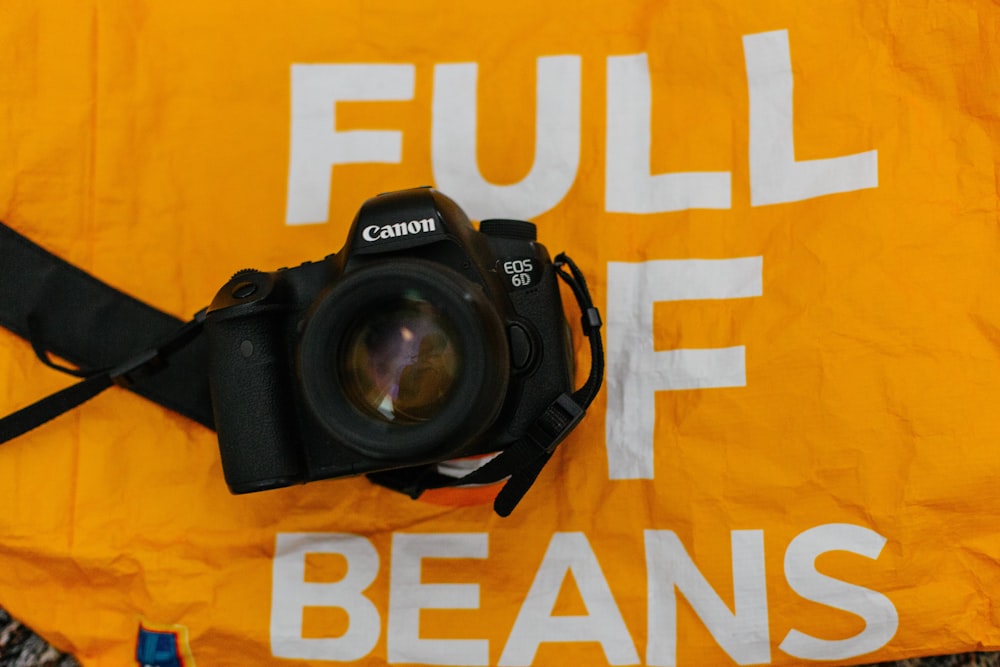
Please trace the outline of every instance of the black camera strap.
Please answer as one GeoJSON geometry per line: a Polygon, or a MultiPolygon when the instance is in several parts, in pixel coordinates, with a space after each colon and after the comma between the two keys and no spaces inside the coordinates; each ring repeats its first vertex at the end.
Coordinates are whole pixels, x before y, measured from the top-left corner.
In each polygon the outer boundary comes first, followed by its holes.
{"type": "Polygon", "coordinates": [[[38,345],[36,341],[31,341],[37,355],[42,362],[55,369],[84,379],[79,382],[44,398],[0,419],[0,444],[20,436],[89,400],[113,385],[133,390],[139,382],[164,368],[172,356],[197,337],[201,330],[204,312],[200,312],[195,318],[181,327],[168,339],[114,367],[93,371],[85,371],[61,365],[51,361],[48,351],[38,345]]]}
{"type": "Polygon", "coordinates": [[[594,306],[584,276],[577,266],[564,252],[555,258],[555,267],[560,278],[570,286],[582,313],[581,323],[584,335],[588,338],[591,355],[591,366],[588,378],[582,387],[571,394],[562,394],[542,413],[528,429],[525,436],[499,453],[481,467],[462,477],[456,478],[439,473],[437,464],[385,471],[367,475],[372,481],[415,498],[430,489],[469,485],[494,483],[508,479],[494,500],[494,509],[498,515],[505,517],[510,514],[533,484],[556,448],[579,422],[598,393],[603,380],[604,368],[604,351],[600,330],[602,323],[598,309],[594,306]]]}
{"type": "Polygon", "coordinates": [[[213,416],[208,384],[206,345],[200,337],[201,314],[187,324],[110,286],[37,245],[0,222],[0,325],[29,341],[42,363],[83,380],[0,420],[0,444],[14,438],[79,405],[115,383],[212,429],[213,416]],[[52,361],[50,353],[74,365],[70,367],[52,361]]]}

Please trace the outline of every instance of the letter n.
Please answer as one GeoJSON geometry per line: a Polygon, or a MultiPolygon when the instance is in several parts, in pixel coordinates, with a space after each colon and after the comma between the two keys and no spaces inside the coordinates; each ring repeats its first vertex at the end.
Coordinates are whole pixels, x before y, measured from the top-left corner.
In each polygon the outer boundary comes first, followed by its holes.
{"type": "Polygon", "coordinates": [[[648,587],[648,638],[646,664],[661,667],[675,667],[677,663],[677,642],[678,632],[676,591],[683,594],[705,626],[724,651],[739,665],[765,664],[770,662],[770,647],[763,537],[763,530],[735,531],[731,532],[734,603],[733,612],[715,591],[693,562],[676,534],[672,531],[646,530],[645,535],[648,587]]]}

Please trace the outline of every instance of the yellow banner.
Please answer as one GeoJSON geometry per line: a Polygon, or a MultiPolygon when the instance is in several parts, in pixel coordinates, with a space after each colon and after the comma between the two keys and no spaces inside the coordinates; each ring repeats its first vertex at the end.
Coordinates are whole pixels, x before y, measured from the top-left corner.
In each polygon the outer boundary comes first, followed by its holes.
{"type": "MultiPolygon", "coordinates": [[[[532,2],[48,2],[40,0],[0,8],[0,217],[15,230],[119,289],[185,320],[207,304],[236,270],[289,268],[340,251],[359,206],[377,193],[430,184],[456,201],[471,218],[531,219],[552,256],[565,249],[582,268],[604,318],[607,365],[603,392],[509,519],[492,514],[494,487],[431,492],[416,501],[353,476],[238,496],[227,492],[215,433],[117,388],[0,449],[0,604],[87,666],[271,664],[580,665],[851,664],[1000,647],[1000,624],[992,599],[999,587],[1000,443],[1000,329],[997,156],[1000,152],[1000,8],[986,0],[951,2],[746,3],[532,2]]],[[[10,412],[70,383],[38,362],[28,342],[0,334],[0,411],[10,412]]],[[[591,362],[571,294],[563,291],[581,385],[591,362]]]]}

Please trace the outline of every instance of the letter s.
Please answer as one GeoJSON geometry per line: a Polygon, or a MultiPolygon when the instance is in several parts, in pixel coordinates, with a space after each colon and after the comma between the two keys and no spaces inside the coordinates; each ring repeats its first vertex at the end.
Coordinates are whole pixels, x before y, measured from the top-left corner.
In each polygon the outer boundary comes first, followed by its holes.
{"type": "Polygon", "coordinates": [[[780,645],[781,650],[794,657],[807,660],[844,660],[869,653],[881,648],[892,639],[898,629],[898,614],[891,600],[881,593],[818,573],[814,563],[821,554],[832,551],[846,551],[877,560],[887,539],[867,528],[848,524],[828,524],[809,529],[792,540],[785,554],[785,575],[791,588],[805,599],[855,614],[865,620],[865,630],[848,639],[830,640],[813,637],[792,628],[780,645]]]}

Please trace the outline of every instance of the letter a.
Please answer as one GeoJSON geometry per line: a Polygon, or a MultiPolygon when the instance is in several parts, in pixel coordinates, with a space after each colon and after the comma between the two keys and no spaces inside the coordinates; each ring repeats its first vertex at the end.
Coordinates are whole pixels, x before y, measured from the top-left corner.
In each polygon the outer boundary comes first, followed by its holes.
{"type": "Polygon", "coordinates": [[[555,533],[516,620],[500,659],[500,665],[507,667],[527,666],[533,662],[539,645],[544,642],[600,642],[607,662],[612,665],[629,665],[638,663],[639,659],[633,642],[598,562],[585,535],[581,533],[555,533]],[[588,614],[580,616],[553,616],[552,612],[565,577],[569,572],[573,573],[588,614]]]}

